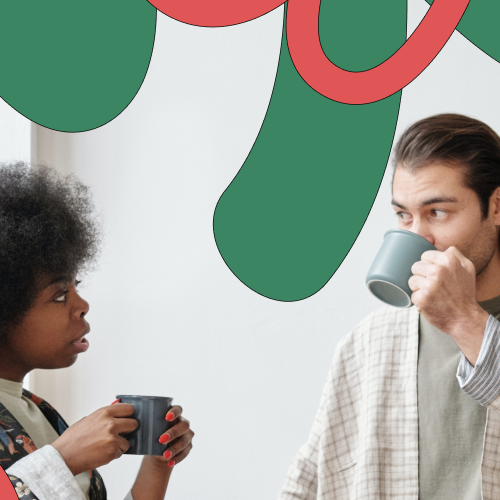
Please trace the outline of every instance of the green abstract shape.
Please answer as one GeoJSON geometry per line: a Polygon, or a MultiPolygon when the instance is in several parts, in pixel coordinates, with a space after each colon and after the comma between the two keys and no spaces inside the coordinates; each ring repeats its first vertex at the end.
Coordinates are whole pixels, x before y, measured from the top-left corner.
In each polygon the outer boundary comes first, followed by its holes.
{"type": "MultiPolygon", "coordinates": [[[[500,16],[500,0],[471,0],[460,22],[457,27],[457,30],[475,45],[495,60],[500,62],[500,34],[499,30],[500,16]]],[[[433,0],[426,0],[428,4],[433,4],[433,0]]]]}
{"type": "MultiPolygon", "coordinates": [[[[376,103],[354,106],[331,101],[310,88],[301,78],[293,66],[284,35],[274,89],[267,114],[253,148],[239,172],[220,198],[214,214],[214,234],[219,251],[229,268],[247,286],[263,296],[282,301],[301,300],[317,292],[328,282],[349,251],[360,231],[372,206],[386,167],[394,135],[400,103],[400,92],[376,103]]],[[[346,69],[356,71],[370,68],[382,62],[395,52],[406,40],[406,2],[395,0],[376,2],[369,0],[322,0],[319,24],[321,44],[328,57],[346,69]]]]}
{"type": "Polygon", "coordinates": [[[0,5],[0,64],[2,75],[0,82],[0,96],[17,111],[36,123],[55,130],[70,132],[79,132],[96,128],[112,120],[127,107],[138,91],[146,75],[153,49],[156,25],[156,9],[145,0],[88,0],[81,2],[64,0],[26,1],[5,0],[0,5]]]}

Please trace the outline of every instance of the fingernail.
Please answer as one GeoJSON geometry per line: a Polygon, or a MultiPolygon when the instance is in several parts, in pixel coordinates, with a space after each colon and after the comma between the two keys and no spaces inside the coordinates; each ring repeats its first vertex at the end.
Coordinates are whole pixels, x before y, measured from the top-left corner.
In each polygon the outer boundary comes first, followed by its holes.
{"type": "Polygon", "coordinates": [[[112,403],[110,404],[113,405],[121,401],[119,400],[121,399],[117,399],[112,403]]]}
{"type": "Polygon", "coordinates": [[[174,418],[174,414],[172,412],[168,412],[165,418],[168,421],[172,421],[174,418]]]}
{"type": "Polygon", "coordinates": [[[170,467],[173,467],[175,464],[175,460],[171,460],[167,465],[170,467]]]}
{"type": "MultiPolygon", "coordinates": [[[[163,455],[165,459],[167,459],[171,458],[172,454],[173,453],[169,450],[167,450],[163,455]]],[[[169,466],[171,465],[169,464],[168,464],[169,466]]]]}
{"type": "Polygon", "coordinates": [[[164,434],[159,439],[159,441],[161,444],[165,444],[170,439],[170,435],[168,434],[164,434]]]}

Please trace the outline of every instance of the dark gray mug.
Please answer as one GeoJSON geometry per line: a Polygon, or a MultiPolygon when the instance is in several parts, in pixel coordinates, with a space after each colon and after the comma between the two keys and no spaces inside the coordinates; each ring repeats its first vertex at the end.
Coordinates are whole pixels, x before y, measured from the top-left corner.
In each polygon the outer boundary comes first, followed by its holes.
{"type": "Polygon", "coordinates": [[[393,228],[385,233],[383,243],[366,277],[366,283],[372,294],[389,305],[400,307],[408,307],[412,305],[411,299],[412,291],[408,285],[408,281],[412,275],[411,268],[414,263],[421,260],[422,254],[426,251],[436,249],[428,240],[412,232],[393,228]]]}
{"type": "Polygon", "coordinates": [[[125,454],[144,455],[153,455],[160,456],[166,451],[166,445],[159,443],[159,438],[167,429],[171,427],[171,423],[164,419],[166,415],[172,406],[173,398],[167,397],[146,396],[132,395],[119,395],[115,397],[122,403],[132,404],[134,407],[134,413],[130,418],[136,419],[139,424],[138,428],[134,431],[123,436],[130,442],[130,447],[125,454]]]}

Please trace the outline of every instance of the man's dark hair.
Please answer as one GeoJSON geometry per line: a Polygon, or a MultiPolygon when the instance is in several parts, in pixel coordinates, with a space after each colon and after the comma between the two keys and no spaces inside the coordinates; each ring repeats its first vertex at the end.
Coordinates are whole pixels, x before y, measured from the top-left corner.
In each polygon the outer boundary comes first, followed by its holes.
{"type": "Polygon", "coordinates": [[[20,323],[34,302],[41,289],[49,283],[44,280],[61,276],[70,279],[72,275],[89,270],[97,257],[100,240],[100,229],[96,219],[88,188],[73,176],[63,177],[47,167],[31,167],[24,163],[0,164],[0,341],[11,328],[20,323]]]}
{"type": "Polygon", "coordinates": [[[490,198],[495,189],[500,186],[500,137],[486,124],[478,120],[460,114],[439,114],[419,121],[410,126],[403,134],[396,145],[393,158],[395,168],[405,168],[412,172],[421,167],[436,163],[454,167],[463,167],[463,173],[465,185],[476,192],[479,198],[482,214],[485,219],[488,215],[490,198]]]}

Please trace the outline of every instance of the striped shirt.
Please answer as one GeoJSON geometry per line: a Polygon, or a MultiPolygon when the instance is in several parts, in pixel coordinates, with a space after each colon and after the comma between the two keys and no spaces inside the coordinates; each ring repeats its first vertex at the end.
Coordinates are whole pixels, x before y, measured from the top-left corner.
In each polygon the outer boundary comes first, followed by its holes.
{"type": "Polygon", "coordinates": [[[457,372],[457,376],[461,389],[463,390],[483,406],[489,405],[500,393],[500,322],[492,315],[490,315],[487,322],[479,355],[475,366],[471,365],[462,352],[457,372]]]}

